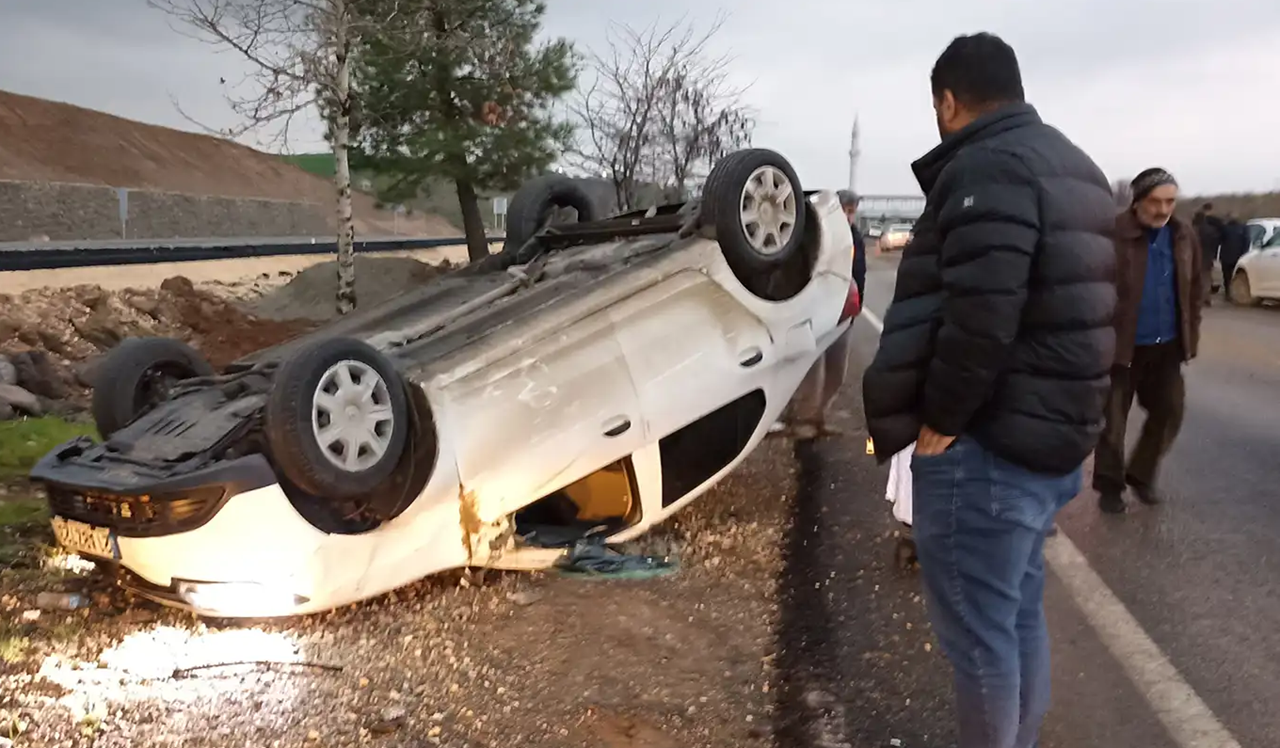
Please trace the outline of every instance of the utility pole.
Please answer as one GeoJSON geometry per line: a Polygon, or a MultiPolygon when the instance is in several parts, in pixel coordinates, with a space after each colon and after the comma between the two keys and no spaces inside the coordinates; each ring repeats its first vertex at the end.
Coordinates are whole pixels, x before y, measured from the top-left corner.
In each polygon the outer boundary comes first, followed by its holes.
{"type": "Polygon", "coordinates": [[[856,192],[856,173],[860,151],[858,146],[859,132],[858,116],[855,114],[855,120],[852,127],[849,154],[849,165],[848,190],[856,192]]]}

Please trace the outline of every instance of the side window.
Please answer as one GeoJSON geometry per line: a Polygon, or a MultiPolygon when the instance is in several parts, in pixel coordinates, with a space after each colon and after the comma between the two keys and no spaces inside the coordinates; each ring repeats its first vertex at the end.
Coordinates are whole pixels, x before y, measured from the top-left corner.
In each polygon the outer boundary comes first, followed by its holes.
{"type": "Polygon", "coordinates": [[[1250,247],[1256,244],[1260,244],[1266,233],[1265,227],[1256,224],[1248,225],[1249,239],[1250,247]]]}
{"type": "Polygon", "coordinates": [[[1267,241],[1264,246],[1267,248],[1275,248],[1280,247],[1280,230],[1277,230],[1267,241]]]}

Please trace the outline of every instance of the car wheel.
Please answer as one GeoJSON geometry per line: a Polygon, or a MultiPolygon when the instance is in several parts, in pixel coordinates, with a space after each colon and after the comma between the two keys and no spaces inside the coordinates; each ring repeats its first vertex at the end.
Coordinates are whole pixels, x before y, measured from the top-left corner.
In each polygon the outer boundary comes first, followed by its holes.
{"type": "Polygon", "coordinates": [[[1252,294],[1250,284],[1247,275],[1243,272],[1236,272],[1231,281],[1229,291],[1230,299],[1233,304],[1245,306],[1253,306],[1258,304],[1259,300],[1252,294]]]}
{"type": "Polygon", "coordinates": [[[103,438],[107,438],[165,399],[177,381],[216,374],[213,368],[196,350],[179,340],[159,337],[128,338],[110,350],[92,372],[93,389],[91,409],[97,430],[103,438]]]}
{"type": "Polygon", "coordinates": [[[702,225],[712,227],[727,263],[745,286],[759,296],[770,275],[786,267],[802,251],[807,207],[800,182],[789,162],[778,153],[765,149],[748,149],[733,153],[716,163],[703,190],[702,225]]]}
{"type": "Polygon", "coordinates": [[[508,209],[506,234],[502,254],[520,260],[516,255],[525,244],[544,228],[552,223],[558,211],[572,209],[576,211],[578,223],[598,220],[599,212],[592,197],[580,181],[561,175],[553,174],[534,178],[524,183],[513,196],[508,209]]]}
{"type": "Polygon", "coordinates": [[[304,491],[320,497],[346,499],[372,491],[394,474],[403,452],[411,425],[408,401],[399,372],[387,357],[363,341],[349,338],[320,339],[298,349],[277,369],[266,405],[265,430],[270,455],[281,475],[304,491]]]}

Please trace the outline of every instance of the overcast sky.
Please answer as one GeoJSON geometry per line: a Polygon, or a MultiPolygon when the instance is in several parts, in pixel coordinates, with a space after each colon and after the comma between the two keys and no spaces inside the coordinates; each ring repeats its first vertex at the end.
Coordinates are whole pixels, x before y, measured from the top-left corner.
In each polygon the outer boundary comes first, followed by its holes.
{"type": "MultiPolygon", "coordinates": [[[[548,0],[547,34],[569,37],[582,48],[601,48],[610,21],[642,26],[687,19],[705,25],[723,8],[729,15],[714,47],[734,55],[733,73],[740,82],[752,84],[747,99],[761,114],[754,144],[775,148],[793,161],[806,188],[845,186],[849,130],[856,112],[860,117],[862,157],[857,186],[862,193],[918,193],[908,164],[937,143],[927,77],[937,55],[955,35],[984,30],[1002,35],[1019,53],[1028,97],[1042,115],[1088,151],[1111,178],[1127,177],[1150,165],[1171,169],[1190,193],[1280,189],[1280,2],[1269,0],[827,0],[548,0]]],[[[236,79],[243,69],[235,58],[171,31],[166,18],[140,0],[0,0],[0,88],[73,103],[160,125],[193,129],[172,107],[173,98],[199,120],[220,127],[231,123],[218,78],[236,79]]],[[[321,143],[313,127],[309,136],[293,144],[294,150],[311,150],[321,143]]]]}

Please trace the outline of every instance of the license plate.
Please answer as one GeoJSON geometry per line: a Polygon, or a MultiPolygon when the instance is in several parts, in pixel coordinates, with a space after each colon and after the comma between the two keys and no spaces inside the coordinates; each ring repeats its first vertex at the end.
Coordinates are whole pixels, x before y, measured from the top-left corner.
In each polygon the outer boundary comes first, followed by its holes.
{"type": "Polygon", "coordinates": [[[85,523],[60,517],[54,517],[51,522],[55,537],[59,544],[65,548],[76,553],[108,559],[119,559],[118,547],[114,536],[109,528],[95,527],[85,523]]]}

